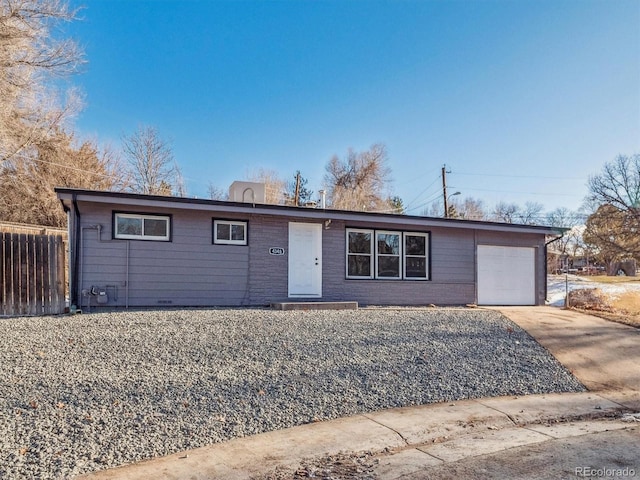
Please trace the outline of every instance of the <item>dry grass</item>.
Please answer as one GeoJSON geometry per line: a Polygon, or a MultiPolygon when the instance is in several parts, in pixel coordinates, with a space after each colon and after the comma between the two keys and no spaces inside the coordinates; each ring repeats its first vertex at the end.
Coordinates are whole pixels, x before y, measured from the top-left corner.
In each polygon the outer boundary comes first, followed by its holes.
{"type": "Polygon", "coordinates": [[[592,276],[584,277],[595,282],[604,283],[623,283],[640,282],[640,276],[633,277],[625,276],[610,276],[600,275],[598,276],[592,276]]]}
{"type": "Polygon", "coordinates": [[[591,289],[581,289],[570,292],[569,296],[572,307],[609,320],[640,328],[640,292],[628,292],[618,296],[614,297],[605,294],[597,288],[591,289]]]}
{"type": "Polygon", "coordinates": [[[617,298],[612,300],[612,304],[617,312],[622,312],[621,317],[618,321],[637,327],[640,327],[640,292],[628,292],[621,295],[617,298]]]}
{"type": "Polygon", "coordinates": [[[633,313],[640,314],[640,292],[627,292],[622,295],[615,300],[614,303],[616,307],[633,313]]]}

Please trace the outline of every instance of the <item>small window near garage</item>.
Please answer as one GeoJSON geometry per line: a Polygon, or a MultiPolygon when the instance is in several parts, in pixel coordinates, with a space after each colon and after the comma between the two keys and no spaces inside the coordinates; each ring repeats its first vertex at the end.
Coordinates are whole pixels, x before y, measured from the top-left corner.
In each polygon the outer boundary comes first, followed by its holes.
{"type": "Polygon", "coordinates": [[[428,278],[428,245],[429,239],[427,233],[418,233],[406,232],[404,235],[404,279],[421,279],[423,280],[428,278]]]}
{"type": "Polygon", "coordinates": [[[347,229],[347,278],[373,278],[373,231],[365,230],[347,229]]]}
{"type": "Polygon", "coordinates": [[[166,216],[126,213],[114,213],[114,238],[119,239],[162,241],[170,241],[170,216],[166,216]]]}
{"type": "Polygon", "coordinates": [[[247,222],[242,221],[220,220],[214,220],[213,225],[213,244],[247,245],[247,222]]]}
{"type": "Polygon", "coordinates": [[[377,265],[376,278],[395,279],[401,278],[401,232],[376,231],[376,253],[377,265]]]}

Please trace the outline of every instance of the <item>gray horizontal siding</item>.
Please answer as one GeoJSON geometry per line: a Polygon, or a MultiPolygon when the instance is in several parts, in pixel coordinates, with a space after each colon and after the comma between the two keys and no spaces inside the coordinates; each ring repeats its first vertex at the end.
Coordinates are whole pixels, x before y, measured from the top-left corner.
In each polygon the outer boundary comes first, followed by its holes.
{"type": "Polygon", "coordinates": [[[140,259],[132,255],[130,259],[130,272],[132,268],[136,271],[151,275],[166,276],[176,275],[183,276],[203,274],[203,272],[209,272],[212,274],[216,274],[226,270],[231,271],[239,270],[246,271],[248,265],[247,261],[239,262],[228,261],[222,258],[212,258],[199,260],[196,264],[191,261],[167,259],[162,259],[162,264],[158,264],[158,258],[146,258],[140,259]]]}
{"type": "Polygon", "coordinates": [[[440,231],[434,231],[431,236],[432,240],[431,249],[431,281],[435,282],[452,283],[474,283],[475,279],[475,247],[472,235],[466,234],[466,238],[454,238],[450,235],[446,238],[442,238],[440,231]]]}
{"type": "MultiPolygon", "coordinates": [[[[167,211],[156,209],[145,210],[139,213],[172,214],[172,237],[170,242],[143,241],[111,239],[112,210],[108,205],[90,204],[81,204],[82,226],[102,225],[101,241],[96,230],[83,229],[83,258],[80,290],[95,286],[114,285],[118,287],[118,298],[108,304],[114,306],[147,306],[170,305],[198,306],[235,305],[247,302],[249,250],[247,246],[223,245],[212,245],[212,214],[205,212],[167,211]],[[129,246],[129,260],[127,268],[127,242],[129,246]]],[[[128,211],[121,207],[117,211],[128,211]]]]}
{"type": "MultiPolygon", "coordinates": [[[[362,304],[379,305],[420,305],[437,304],[441,305],[473,303],[475,298],[474,271],[474,240],[472,234],[438,229],[429,229],[421,230],[431,233],[431,280],[368,280],[346,279],[346,226],[344,222],[332,222],[329,230],[324,230],[323,247],[324,293],[323,297],[327,300],[354,300],[362,304]]],[[[357,223],[348,225],[354,228],[367,228],[383,230],[397,230],[398,228],[384,223],[368,224],[357,223]]],[[[411,226],[405,231],[421,231],[411,226]]]]}
{"type": "Polygon", "coordinates": [[[142,273],[130,273],[129,278],[131,288],[143,289],[148,285],[154,285],[154,288],[164,285],[168,286],[174,290],[194,291],[209,288],[206,286],[222,286],[227,287],[240,285],[245,286],[247,283],[245,276],[227,274],[224,277],[220,275],[190,275],[188,276],[176,274],[161,276],[155,276],[151,273],[146,271],[142,273]]]}
{"type": "Polygon", "coordinates": [[[517,234],[506,234],[503,232],[497,232],[477,231],[477,240],[478,244],[494,245],[499,246],[521,246],[525,247],[536,246],[541,243],[544,244],[544,235],[538,235],[525,233],[517,234]]]}
{"type": "MultiPolygon", "coordinates": [[[[82,289],[95,285],[113,285],[118,287],[118,300],[109,304],[123,306],[128,299],[129,306],[163,306],[265,305],[271,302],[288,300],[288,218],[261,214],[237,216],[231,219],[248,221],[248,246],[212,245],[212,218],[231,218],[206,211],[149,209],[139,213],[172,214],[172,242],[111,240],[112,209],[108,205],[82,203],[81,208],[83,226],[102,224],[101,242],[95,230],[83,230],[82,289]],[[269,247],[283,247],[286,255],[269,255],[269,247]],[[126,254],[129,244],[128,285],[126,254]]],[[[346,227],[400,231],[397,225],[377,221],[370,223],[333,220],[327,228],[323,227],[323,301],[355,300],[362,304],[395,305],[442,305],[474,303],[476,299],[476,244],[527,246],[537,247],[536,268],[538,275],[538,301],[544,301],[544,254],[544,235],[494,232],[457,228],[419,228],[412,224],[402,230],[430,232],[430,264],[431,276],[429,280],[364,280],[346,279],[346,244],[345,231],[346,227]]],[[[298,222],[317,223],[318,219],[295,218],[298,222]]]]}
{"type": "Polygon", "coordinates": [[[475,289],[474,284],[453,284],[430,282],[414,282],[400,281],[394,282],[370,280],[347,280],[342,289],[330,289],[324,297],[328,300],[353,300],[365,305],[427,305],[431,304],[444,305],[455,305],[473,303],[475,296],[475,289]]]}
{"type": "Polygon", "coordinates": [[[138,297],[129,297],[128,303],[129,307],[158,307],[160,308],[169,306],[190,307],[232,307],[246,305],[246,297],[234,293],[233,295],[207,296],[200,294],[190,297],[182,294],[177,300],[171,296],[159,297],[155,295],[151,295],[138,297]]]}

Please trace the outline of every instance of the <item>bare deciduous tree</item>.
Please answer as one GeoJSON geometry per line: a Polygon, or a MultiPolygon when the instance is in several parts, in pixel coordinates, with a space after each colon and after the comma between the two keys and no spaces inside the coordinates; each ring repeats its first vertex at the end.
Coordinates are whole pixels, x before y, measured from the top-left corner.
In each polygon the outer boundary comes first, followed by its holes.
{"type": "Polygon", "coordinates": [[[610,205],[621,211],[626,211],[640,219],[640,153],[629,156],[619,155],[614,161],[606,163],[601,173],[590,177],[588,182],[589,192],[587,200],[595,210],[600,205],[610,205]]]}
{"type": "Polygon", "coordinates": [[[95,143],[87,141],[78,143],[71,134],[57,130],[46,141],[38,142],[32,148],[36,151],[32,158],[10,163],[0,170],[0,220],[61,227],[66,226],[66,217],[54,192],[54,187],[68,187],[107,190],[121,190],[126,188],[127,182],[117,156],[109,149],[100,150],[95,143]]]}
{"type": "Polygon", "coordinates": [[[609,263],[631,257],[640,259],[640,230],[637,217],[632,212],[623,210],[610,204],[603,204],[592,214],[588,218],[583,236],[586,243],[592,246],[601,258],[609,263]]]}
{"type": "Polygon", "coordinates": [[[632,256],[640,260],[640,154],[635,154],[630,156],[620,155],[614,160],[605,164],[601,173],[590,177],[588,185],[589,191],[587,198],[587,203],[594,211],[589,217],[586,224],[585,241],[607,256],[608,261],[621,259],[625,257],[632,256]]]}
{"type": "Polygon", "coordinates": [[[580,224],[581,217],[579,214],[575,213],[564,207],[560,207],[546,214],[546,222],[549,226],[565,228],[570,228],[580,224]]]}
{"type": "Polygon", "coordinates": [[[506,223],[529,224],[539,224],[542,218],[542,213],[544,208],[542,204],[535,202],[525,202],[524,208],[514,203],[499,202],[495,207],[491,215],[492,220],[506,223]]]}
{"type": "Polygon", "coordinates": [[[510,223],[516,223],[517,215],[519,208],[517,204],[513,203],[499,202],[494,208],[492,215],[492,219],[499,222],[510,223]]]}
{"type": "Polygon", "coordinates": [[[583,216],[564,207],[560,207],[546,214],[545,219],[545,223],[550,226],[560,228],[566,230],[561,237],[555,239],[549,244],[547,260],[548,271],[553,272],[559,272],[562,268],[566,267],[571,260],[583,255],[587,255],[591,252],[583,240],[584,225],[583,216]]]}
{"type": "Polygon", "coordinates": [[[209,199],[214,200],[229,200],[229,194],[222,189],[210,182],[209,181],[208,190],[209,199]]]}
{"type": "Polygon", "coordinates": [[[450,210],[449,218],[456,218],[468,220],[484,220],[487,218],[487,214],[484,208],[484,204],[482,200],[478,200],[471,197],[468,197],[463,200],[452,199],[449,206],[450,210]]]}
{"type": "Polygon", "coordinates": [[[335,154],[327,165],[324,180],[330,206],[337,209],[360,211],[381,211],[389,209],[389,196],[388,189],[391,181],[390,170],[387,166],[387,156],[386,147],[381,144],[375,144],[367,151],[359,152],[349,149],[346,158],[341,159],[335,154]]]}
{"type": "Polygon", "coordinates": [[[269,204],[284,204],[285,202],[286,183],[279,175],[276,171],[262,168],[246,173],[246,180],[253,182],[261,183],[265,183],[265,188],[266,202],[269,204]]]}
{"type": "Polygon", "coordinates": [[[543,218],[542,214],[545,207],[541,204],[536,202],[526,202],[523,208],[519,209],[517,223],[532,225],[539,224],[543,218]]]}
{"type": "Polygon", "coordinates": [[[0,165],[21,168],[15,163],[26,158],[32,158],[35,152],[34,145],[41,145],[45,140],[54,136],[72,114],[78,111],[81,103],[77,94],[70,92],[64,100],[51,80],[73,74],[84,61],[83,55],[76,43],[68,39],[60,39],[51,32],[58,23],[75,20],[77,12],[58,0],[2,0],[0,7],[0,165]]]}
{"type": "Polygon", "coordinates": [[[156,129],[149,126],[140,126],[133,134],[122,138],[122,149],[130,170],[131,178],[131,190],[137,193],[156,195],[174,195],[185,196],[185,192],[180,171],[174,159],[172,151],[168,143],[161,139],[156,129]]]}

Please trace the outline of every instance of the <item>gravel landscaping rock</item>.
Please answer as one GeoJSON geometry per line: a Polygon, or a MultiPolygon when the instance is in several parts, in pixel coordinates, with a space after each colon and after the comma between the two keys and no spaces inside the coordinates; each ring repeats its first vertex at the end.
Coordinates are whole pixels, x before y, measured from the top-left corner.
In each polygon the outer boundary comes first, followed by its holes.
{"type": "Polygon", "coordinates": [[[394,407],[490,396],[584,391],[584,387],[529,335],[497,312],[471,309],[364,309],[353,311],[275,311],[260,309],[199,309],[85,314],[74,316],[0,319],[0,479],[59,479],[239,437],[306,423],[394,407]]]}

